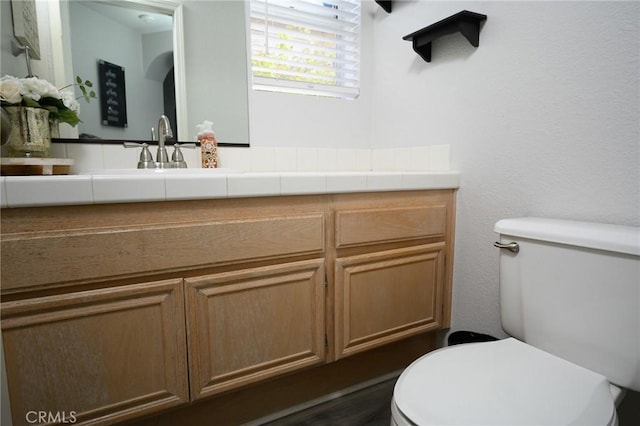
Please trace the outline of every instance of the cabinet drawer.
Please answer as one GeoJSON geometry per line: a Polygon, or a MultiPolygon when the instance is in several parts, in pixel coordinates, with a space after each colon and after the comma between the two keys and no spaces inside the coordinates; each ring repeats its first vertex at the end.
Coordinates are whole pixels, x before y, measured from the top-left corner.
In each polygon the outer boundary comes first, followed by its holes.
{"type": "Polygon", "coordinates": [[[213,222],[207,222],[161,226],[134,226],[96,231],[72,231],[48,234],[21,234],[3,239],[1,247],[2,259],[2,291],[24,287],[36,287],[55,283],[74,282],[84,282],[111,277],[123,277],[151,272],[155,273],[244,261],[270,259],[294,255],[323,253],[324,249],[324,218],[322,214],[315,215],[213,222]]]}
{"type": "Polygon", "coordinates": [[[28,411],[41,411],[66,414],[67,418],[73,413],[78,422],[90,421],[94,424],[108,424],[188,402],[183,292],[182,280],[168,280],[108,289],[96,290],[30,299],[26,301],[2,303],[2,334],[11,408],[14,424],[28,424],[28,411]]]}
{"type": "Polygon", "coordinates": [[[336,212],[336,247],[341,248],[359,245],[409,240],[423,238],[443,238],[446,230],[446,205],[435,205],[423,207],[389,208],[341,211],[336,212]]]}

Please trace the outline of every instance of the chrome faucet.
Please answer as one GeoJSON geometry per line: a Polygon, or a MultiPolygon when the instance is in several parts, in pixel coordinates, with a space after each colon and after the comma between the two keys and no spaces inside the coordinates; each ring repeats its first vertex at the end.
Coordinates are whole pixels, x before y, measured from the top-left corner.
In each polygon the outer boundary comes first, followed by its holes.
{"type": "Polygon", "coordinates": [[[170,126],[168,117],[165,115],[161,115],[158,124],[157,133],[158,131],[158,147],[156,159],[156,168],[166,168],[170,167],[170,163],[165,145],[165,138],[170,137],[168,138],[174,137],[170,126]]]}

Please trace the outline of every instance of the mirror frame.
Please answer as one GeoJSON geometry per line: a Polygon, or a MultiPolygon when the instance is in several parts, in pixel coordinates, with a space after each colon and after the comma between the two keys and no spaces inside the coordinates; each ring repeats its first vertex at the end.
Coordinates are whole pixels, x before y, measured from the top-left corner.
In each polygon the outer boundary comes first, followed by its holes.
{"type": "MultiPolygon", "coordinates": [[[[189,140],[188,134],[186,84],[186,71],[184,51],[184,35],[183,12],[182,4],[168,0],[104,0],[102,3],[138,9],[146,9],[152,12],[173,15],[173,48],[177,130],[177,141],[184,141],[189,140]]],[[[62,35],[62,25],[61,0],[51,1],[52,6],[49,10],[49,22],[51,34],[52,55],[51,57],[55,81],[59,82],[76,80],[71,69],[67,70],[65,63],[65,48],[62,35]]],[[[123,143],[123,140],[88,139],[71,138],[60,138],[53,141],[68,143],[123,143]]],[[[71,60],[67,58],[69,65],[71,60]]]]}

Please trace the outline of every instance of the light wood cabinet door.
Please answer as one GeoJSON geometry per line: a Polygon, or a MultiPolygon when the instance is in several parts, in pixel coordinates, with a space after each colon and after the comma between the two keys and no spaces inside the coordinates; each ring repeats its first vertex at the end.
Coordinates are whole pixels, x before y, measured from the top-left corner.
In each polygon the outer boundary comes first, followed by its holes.
{"type": "Polygon", "coordinates": [[[442,315],[442,295],[444,280],[444,259],[446,246],[444,242],[338,258],[335,262],[335,315],[334,319],[335,331],[335,358],[341,358],[417,334],[439,328],[442,315]]]}
{"type": "Polygon", "coordinates": [[[35,415],[29,411],[43,411],[68,420],[72,415],[78,423],[107,424],[153,412],[188,401],[185,337],[183,279],[169,280],[35,298],[1,304],[3,342],[12,415],[14,424],[27,424],[35,415]]]}
{"type": "Polygon", "coordinates": [[[187,291],[187,321],[191,393],[193,400],[325,361],[324,282],[324,259],[316,259],[215,274],[209,276],[186,279],[187,291]]]}

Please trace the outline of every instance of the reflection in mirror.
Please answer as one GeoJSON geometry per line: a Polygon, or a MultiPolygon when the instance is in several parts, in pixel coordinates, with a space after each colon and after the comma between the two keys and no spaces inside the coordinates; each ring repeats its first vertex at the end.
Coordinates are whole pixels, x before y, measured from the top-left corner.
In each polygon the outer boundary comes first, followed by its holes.
{"type": "Polygon", "coordinates": [[[106,1],[88,0],[60,1],[60,31],[65,34],[57,47],[54,40],[54,56],[65,57],[55,66],[64,68],[67,79],[78,76],[92,81],[100,99],[81,106],[81,120],[78,129],[81,139],[94,137],[103,140],[151,140],[151,128],[156,128],[160,115],[165,114],[170,117],[174,134],[181,140],[187,139],[186,95],[182,27],[182,6],[178,3],[163,1],[110,0],[106,1]],[[126,95],[123,100],[100,95],[99,60],[123,67],[126,84],[122,81],[126,95]],[[102,108],[112,107],[119,114],[124,112],[125,100],[126,106],[126,126],[114,126],[102,120],[102,108]]]}
{"type": "Polygon", "coordinates": [[[169,117],[173,132],[176,133],[175,94],[173,52],[172,16],[93,1],[71,1],[69,5],[69,30],[71,46],[73,74],[93,81],[100,100],[82,106],[82,122],[78,126],[79,136],[89,138],[142,140],[150,137],[151,128],[156,126],[159,117],[164,114],[169,117]],[[107,63],[111,65],[99,73],[99,63],[107,63]],[[122,76],[113,73],[116,68],[121,70],[122,76]]]}
{"type": "MultiPolygon", "coordinates": [[[[129,115],[143,111],[150,103],[146,96],[131,96],[137,88],[129,80],[129,75],[136,69],[150,64],[153,60],[144,58],[134,67],[103,53],[102,48],[86,48],[90,53],[89,58],[82,58],[71,46],[72,29],[70,22],[70,8],[73,3],[97,3],[137,10],[135,20],[143,21],[138,16],[144,14],[158,14],[173,17],[172,38],[176,109],[177,140],[185,142],[194,140],[196,125],[205,120],[213,121],[218,143],[224,146],[249,146],[249,120],[246,29],[247,17],[244,1],[158,0],[49,0],[37,2],[38,7],[44,9],[39,27],[41,38],[48,40],[42,45],[48,59],[39,65],[47,68],[46,75],[60,87],[74,81],[77,74],[98,84],[97,60],[101,59],[125,67],[128,130],[140,124],[141,140],[149,142],[151,127],[157,126],[159,116],[154,116],[150,123],[144,118],[138,120],[129,115]],[[88,72],[73,69],[81,66],[73,64],[84,64],[88,72]]],[[[90,104],[82,103],[80,132],[94,134],[103,138],[99,143],[122,143],[124,129],[112,127],[104,129],[100,123],[100,103],[93,100],[90,104]],[[103,130],[111,131],[108,135],[102,134],[103,130]]],[[[60,125],[60,137],[53,142],[95,142],[95,139],[78,139],[78,129],[60,125]]],[[[126,50],[128,46],[116,43],[114,36],[107,52],[126,50]]],[[[9,2],[2,1],[3,35],[7,26],[4,11],[9,2]]],[[[159,62],[170,59],[169,55],[155,55],[159,62]]],[[[9,61],[4,61],[5,49],[3,46],[3,70],[9,61]]],[[[164,89],[159,89],[152,94],[161,94],[164,89]]]]}

